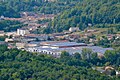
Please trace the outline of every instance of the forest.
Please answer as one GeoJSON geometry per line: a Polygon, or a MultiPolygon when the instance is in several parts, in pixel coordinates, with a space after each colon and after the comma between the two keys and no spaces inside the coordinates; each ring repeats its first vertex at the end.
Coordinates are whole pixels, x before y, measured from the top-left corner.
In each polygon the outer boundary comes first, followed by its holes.
{"type": "Polygon", "coordinates": [[[6,32],[10,32],[18,30],[17,29],[22,27],[23,25],[24,27],[24,24],[18,21],[5,20],[1,20],[0,23],[0,30],[4,30],[6,32]]]}
{"type": "Polygon", "coordinates": [[[60,32],[64,30],[68,30],[71,27],[79,27],[81,31],[82,30],[87,29],[85,28],[90,27],[105,28],[118,27],[120,24],[120,1],[118,0],[85,0],[79,3],[79,1],[75,6],[68,10],[63,11],[63,12],[54,19],[55,20],[50,23],[50,29],[48,28],[49,30],[53,30],[54,28],[54,32],[60,32]]]}
{"type": "Polygon", "coordinates": [[[65,51],[62,52],[60,58],[55,58],[49,55],[44,55],[36,53],[32,53],[15,49],[7,49],[7,46],[3,45],[0,45],[0,80],[119,80],[120,78],[120,77],[117,77],[115,73],[111,73],[111,77],[101,73],[97,71],[92,69],[93,66],[106,66],[111,65],[115,67],[116,69],[120,70],[119,63],[120,65],[120,49],[115,50],[111,51],[106,51],[105,56],[106,57],[98,57],[97,53],[93,53],[90,49],[83,49],[81,54],[77,53],[76,53],[72,56],[68,53],[65,51]],[[88,55],[89,55],[89,57],[85,56],[88,55]]]}
{"type": "Polygon", "coordinates": [[[67,0],[59,0],[55,2],[50,2],[43,0],[0,0],[0,15],[2,15],[6,17],[20,17],[20,13],[25,11],[32,12],[42,13],[49,14],[57,14],[65,10],[69,9],[77,3],[77,1],[79,1],[79,2],[83,0],[70,0],[71,1],[67,0]]]}

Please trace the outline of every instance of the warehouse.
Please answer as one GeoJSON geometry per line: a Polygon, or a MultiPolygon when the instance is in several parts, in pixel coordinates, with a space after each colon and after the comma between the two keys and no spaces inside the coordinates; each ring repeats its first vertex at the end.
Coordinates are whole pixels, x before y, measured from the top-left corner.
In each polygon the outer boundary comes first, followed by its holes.
{"type": "Polygon", "coordinates": [[[104,54],[106,50],[114,50],[111,48],[104,48],[96,46],[82,46],[78,47],[74,47],[62,48],[55,49],[49,48],[36,47],[32,48],[27,48],[26,50],[30,52],[36,52],[42,54],[46,54],[51,55],[55,57],[60,57],[62,51],[66,51],[71,55],[75,54],[76,52],[81,53],[83,48],[87,48],[92,50],[93,52],[97,52],[99,56],[100,55],[103,55],[104,54]]]}
{"type": "Polygon", "coordinates": [[[50,48],[55,49],[64,48],[77,47],[83,46],[87,46],[87,44],[83,43],[79,43],[66,41],[48,41],[46,42],[42,42],[41,44],[42,48],[50,48]]]}

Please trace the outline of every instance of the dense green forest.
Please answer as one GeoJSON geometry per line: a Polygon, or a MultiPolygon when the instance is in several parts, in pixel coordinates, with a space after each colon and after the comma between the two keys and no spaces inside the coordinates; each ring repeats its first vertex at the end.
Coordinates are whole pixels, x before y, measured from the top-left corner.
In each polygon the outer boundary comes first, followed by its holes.
{"type": "Polygon", "coordinates": [[[108,65],[112,65],[116,67],[116,68],[120,68],[118,66],[120,63],[120,49],[112,51],[106,51],[105,56],[106,57],[100,58],[98,57],[96,53],[92,54],[91,50],[87,49],[83,49],[82,54],[83,54],[82,56],[78,53],[74,54],[76,55],[70,56],[68,52],[63,51],[60,58],[54,58],[48,55],[39,55],[36,53],[32,53],[15,49],[10,49],[10,50],[4,45],[0,45],[0,80],[117,80],[117,79],[119,80],[119,77],[116,77],[115,74],[111,74],[112,77],[108,76],[104,74],[100,74],[100,72],[94,70],[90,67],[97,66],[103,66],[107,64],[108,65]],[[89,54],[91,56],[87,57],[85,56],[89,54]]]}
{"type": "Polygon", "coordinates": [[[63,11],[64,10],[70,9],[71,7],[76,6],[74,5],[78,2],[77,1],[81,2],[79,1],[83,1],[81,0],[59,0],[54,2],[50,2],[43,0],[1,0],[0,5],[0,15],[3,15],[7,17],[20,17],[20,12],[26,11],[33,12],[33,11],[38,13],[53,14],[57,14],[63,11]]]}
{"type": "Polygon", "coordinates": [[[7,32],[16,31],[17,29],[22,27],[23,26],[24,26],[21,22],[17,21],[4,20],[1,20],[0,23],[0,30],[3,30],[7,32]]]}
{"type": "Polygon", "coordinates": [[[120,24],[120,1],[118,0],[84,0],[83,2],[76,4],[76,6],[71,8],[70,10],[63,11],[61,14],[56,17],[54,21],[50,22],[52,23],[49,25],[53,27],[49,29],[48,27],[49,30],[52,30],[52,33],[54,28],[54,32],[60,32],[64,30],[68,30],[71,27],[78,27],[82,30],[89,26],[89,25],[94,26],[99,28],[100,26],[101,28],[108,27],[118,27],[120,24]]]}

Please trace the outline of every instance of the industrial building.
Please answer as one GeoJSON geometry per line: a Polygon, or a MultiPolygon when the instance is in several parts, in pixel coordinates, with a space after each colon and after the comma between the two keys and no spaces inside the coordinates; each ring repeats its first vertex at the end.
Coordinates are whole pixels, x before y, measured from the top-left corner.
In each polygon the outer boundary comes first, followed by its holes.
{"type": "Polygon", "coordinates": [[[97,46],[88,46],[87,44],[83,43],[70,42],[64,41],[56,41],[58,42],[54,41],[50,41],[52,42],[43,42],[42,41],[41,46],[37,47],[26,48],[27,51],[32,52],[36,52],[42,54],[46,54],[51,55],[55,57],[60,57],[62,51],[66,51],[71,55],[75,54],[76,52],[81,53],[83,48],[88,48],[92,50],[93,52],[97,52],[99,56],[100,55],[103,55],[104,54],[106,50],[114,50],[111,48],[104,48],[97,46]]]}
{"type": "Polygon", "coordinates": [[[50,48],[54,49],[65,48],[74,47],[87,46],[87,44],[83,43],[79,43],[66,41],[45,41],[47,42],[42,42],[41,45],[42,48],[50,48]]]}

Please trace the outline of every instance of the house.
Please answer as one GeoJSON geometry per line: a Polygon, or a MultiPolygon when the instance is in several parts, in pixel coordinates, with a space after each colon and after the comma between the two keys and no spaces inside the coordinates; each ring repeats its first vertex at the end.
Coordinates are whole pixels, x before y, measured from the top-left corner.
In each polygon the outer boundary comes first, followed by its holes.
{"type": "Polygon", "coordinates": [[[36,42],[32,41],[34,42],[30,42],[26,44],[26,47],[36,47],[40,46],[40,42],[36,42]]]}
{"type": "Polygon", "coordinates": [[[79,39],[80,37],[80,35],[78,34],[72,34],[68,36],[70,41],[74,41],[79,39]]]}
{"type": "Polygon", "coordinates": [[[96,32],[99,30],[93,29],[89,29],[88,28],[87,33],[91,33],[96,32]]]}
{"type": "Polygon", "coordinates": [[[4,36],[5,34],[5,32],[4,31],[0,31],[0,36],[4,36]]]}
{"type": "Polygon", "coordinates": [[[11,38],[12,39],[7,38],[6,37],[5,42],[13,42],[15,41],[11,38]]]}
{"type": "Polygon", "coordinates": [[[74,32],[79,31],[79,28],[77,27],[70,27],[69,30],[70,32],[74,32]]]}
{"type": "Polygon", "coordinates": [[[64,37],[64,33],[54,33],[49,36],[53,38],[53,40],[62,40],[66,37],[64,37]]]}
{"type": "Polygon", "coordinates": [[[2,16],[1,15],[0,20],[4,20],[4,16],[2,16]]]}
{"type": "Polygon", "coordinates": [[[120,33],[119,33],[117,34],[116,35],[116,39],[120,39],[120,33]]]}
{"type": "Polygon", "coordinates": [[[25,17],[32,16],[36,16],[36,14],[32,12],[22,12],[21,15],[21,17],[25,17]]]}
{"type": "Polygon", "coordinates": [[[25,38],[29,38],[34,39],[40,41],[44,41],[48,40],[48,35],[44,34],[27,34],[26,33],[25,38]]]}
{"type": "Polygon", "coordinates": [[[112,38],[116,36],[112,34],[108,34],[107,36],[108,40],[114,39],[112,38]]]}
{"type": "Polygon", "coordinates": [[[17,47],[12,43],[8,43],[8,49],[13,49],[17,47]]]}
{"type": "Polygon", "coordinates": [[[30,31],[35,31],[33,30],[39,29],[37,28],[41,26],[41,24],[33,23],[28,23],[28,26],[24,27],[26,28],[30,31]]]}
{"type": "Polygon", "coordinates": [[[64,31],[64,34],[71,34],[71,32],[69,31],[64,31]]]}
{"type": "Polygon", "coordinates": [[[56,0],[43,0],[46,2],[54,2],[58,0],[56,0]]]}
{"type": "Polygon", "coordinates": [[[21,43],[16,43],[16,47],[19,49],[24,49],[26,45],[26,43],[25,43],[19,42],[21,43]]]}
{"type": "Polygon", "coordinates": [[[100,72],[100,73],[104,73],[105,71],[103,67],[97,67],[93,70],[96,70],[100,72]]]}
{"type": "Polygon", "coordinates": [[[27,43],[28,42],[35,41],[37,39],[35,38],[29,38],[23,37],[25,38],[21,38],[13,39],[19,42],[27,43]]]}
{"type": "Polygon", "coordinates": [[[49,19],[53,20],[55,16],[54,14],[42,14],[39,18],[39,20],[49,19]]]}
{"type": "Polygon", "coordinates": [[[64,37],[64,33],[54,33],[49,35],[50,40],[54,40],[63,39],[64,37]],[[63,37],[62,38],[62,36],[63,36],[63,37]]]}
{"type": "Polygon", "coordinates": [[[106,66],[105,68],[105,72],[106,71],[110,69],[111,70],[115,69],[114,68],[110,66],[106,66]]]}
{"type": "Polygon", "coordinates": [[[29,30],[25,29],[17,29],[17,35],[23,36],[30,33],[29,30]]]}
{"type": "Polygon", "coordinates": [[[120,78],[120,71],[116,71],[116,76],[119,76],[120,78]]]}
{"type": "Polygon", "coordinates": [[[44,28],[48,27],[48,23],[47,22],[45,23],[40,24],[34,23],[32,26],[39,28],[44,28]]]}
{"type": "Polygon", "coordinates": [[[94,39],[90,38],[89,41],[91,43],[96,42],[96,39],[94,39]]]}
{"type": "Polygon", "coordinates": [[[7,36],[11,36],[16,35],[16,32],[6,32],[5,35],[7,36]]]}
{"type": "Polygon", "coordinates": [[[55,36],[53,37],[58,36],[63,36],[65,34],[63,33],[54,33],[50,36],[55,36]]]}
{"type": "Polygon", "coordinates": [[[114,68],[110,66],[105,66],[107,67],[97,67],[93,70],[96,70],[100,72],[101,73],[111,76],[111,71],[116,69],[114,69],[114,68]]]}
{"type": "Polygon", "coordinates": [[[34,47],[38,47],[40,44],[40,42],[36,42],[32,41],[33,42],[18,42],[16,43],[16,47],[19,49],[29,48],[34,47]]]}
{"type": "Polygon", "coordinates": [[[45,16],[45,19],[49,19],[53,20],[55,16],[54,14],[49,14],[45,16]]]}
{"type": "Polygon", "coordinates": [[[55,38],[53,39],[58,40],[64,40],[66,38],[63,36],[55,36],[55,38]]]}

